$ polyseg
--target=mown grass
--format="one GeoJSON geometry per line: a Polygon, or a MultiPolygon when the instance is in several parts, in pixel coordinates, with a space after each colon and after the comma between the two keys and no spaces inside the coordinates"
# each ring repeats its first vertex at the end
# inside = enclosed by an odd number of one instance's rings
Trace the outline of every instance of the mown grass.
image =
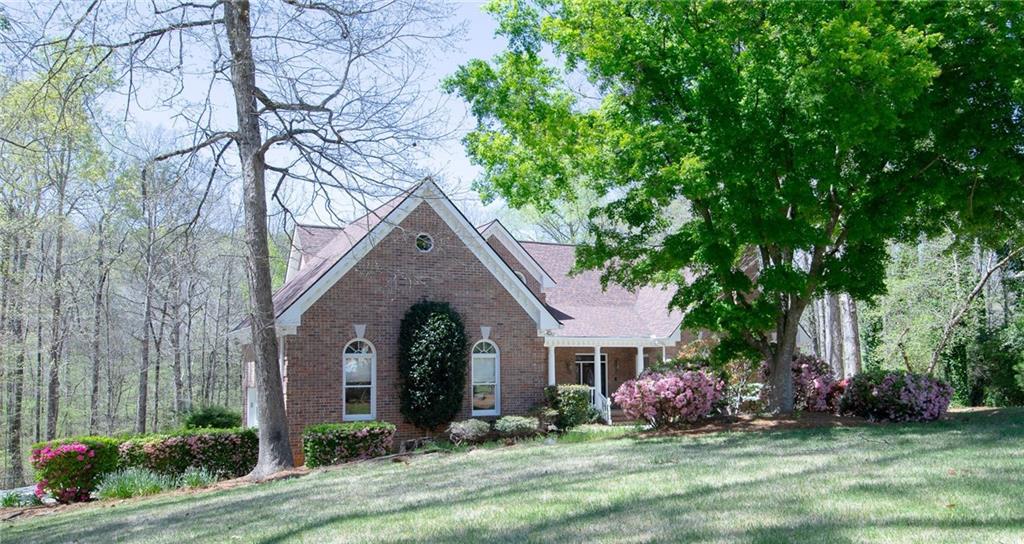
{"type": "Polygon", "coordinates": [[[641,439],[615,430],[575,433],[553,446],[540,441],[504,448],[417,456],[407,462],[362,463],[293,480],[187,496],[167,496],[136,500],[111,508],[89,508],[29,519],[2,527],[1,542],[276,542],[553,541],[862,542],[1024,542],[1024,409],[957,414],[952,420],[936,423],[641,439]]]}

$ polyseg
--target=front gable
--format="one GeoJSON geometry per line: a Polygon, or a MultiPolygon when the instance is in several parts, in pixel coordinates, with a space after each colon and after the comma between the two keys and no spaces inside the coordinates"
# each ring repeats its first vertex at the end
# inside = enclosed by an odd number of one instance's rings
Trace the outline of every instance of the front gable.
{"type": "MultiPolygon", "coordinates": [[[[515,274],[511,269],[433,182],[428,181],[411,191],[408,197],[383,218],[367,235],[352,247],[285,308],[279,310],[278,319],[282,326],[295,327],[301,324],[303,314],[336,283],[349,272],[379,244],[397,230],[406,235],[412,226],[405,223],[406,219],[423,207],[443,223],[455,241],[467,250],[466,254],[481,264],[497,282],[527,313],[536,324],[538,332],[559,327],[559,323],[543,303],[515,274]]],[[[418,233],[414,233],[412,238],[414,243],[418,233]]],[[[394,273],[401,276],[401,271],[396,269],[394,273]]],[[[432,251],[441,249],[437,246],[432,251]]]]}

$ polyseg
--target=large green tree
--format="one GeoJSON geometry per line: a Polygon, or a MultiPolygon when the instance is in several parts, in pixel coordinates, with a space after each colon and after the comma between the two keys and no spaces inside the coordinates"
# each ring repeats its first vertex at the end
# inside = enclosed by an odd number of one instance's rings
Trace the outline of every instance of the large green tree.
{"type": "Polygon", "coordinates": [[[770,362],[773,408],[784,412],[792,409],[791,361],[800,317],[810,300],[830,291],[868,300],[884,291],[886,241],[936,233],[945,225],[981,237],[1016,220],[1021,206],[1022,136],[1022,5],[1013,3],[746,2],[742,3],[599,0],[494,1],[489,5],[509,48],[489,61],[472,60],[446,83],[469,102],[479,124],[465,139],[471,157],[483,167],[485,196],[502,195],[513,206],[550,206],[582,181],[606,202],[591,215],[591,241],[577,250],[577,267],[604,269],[604,280],[632,287],[652,282],[676,287],[672,305],[686,310],[684,326],[722,332],[718,355],[756,354],[770,362]],[[666,213],[681,200],[689,204],[690,214],[666,213]]]}

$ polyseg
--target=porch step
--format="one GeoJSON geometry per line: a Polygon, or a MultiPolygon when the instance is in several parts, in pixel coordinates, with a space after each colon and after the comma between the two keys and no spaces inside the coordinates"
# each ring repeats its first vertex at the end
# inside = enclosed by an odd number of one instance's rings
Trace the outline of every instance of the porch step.
{"type": "Polygon", "coordinates": [[[611,409],[611,424],[617,424],[634,423],[638,421],[626,415],[622,409],[616,408],[611,409]]]}

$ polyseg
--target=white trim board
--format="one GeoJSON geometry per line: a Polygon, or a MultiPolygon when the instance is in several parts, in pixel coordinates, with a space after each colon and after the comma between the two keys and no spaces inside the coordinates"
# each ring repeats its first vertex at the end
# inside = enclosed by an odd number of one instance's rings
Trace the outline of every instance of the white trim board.
{"type": "Polygon", "coordinates": [[[481,234],[485,240],[493,236],[525,267],[527,271],[539,284],[543,293],[557,284],[537,261],[524,249],[499,220],[493,220],[481,234]]]}
{"type": "Polygon", "coordinates": [[[368,233],[286,309],[278,317],[279,322],[285,325],[298,326],[305,311],[310,307],[365,256],[414,210],[421,204],[426,203],[440,216],[483,265],[536,322],[540,331],[555,329],[562,326],[542,302],[527,287],[473,226],[438,187],[433,181],[427,180],[414,189],[405,200],[378,223],[368,233]]]}

